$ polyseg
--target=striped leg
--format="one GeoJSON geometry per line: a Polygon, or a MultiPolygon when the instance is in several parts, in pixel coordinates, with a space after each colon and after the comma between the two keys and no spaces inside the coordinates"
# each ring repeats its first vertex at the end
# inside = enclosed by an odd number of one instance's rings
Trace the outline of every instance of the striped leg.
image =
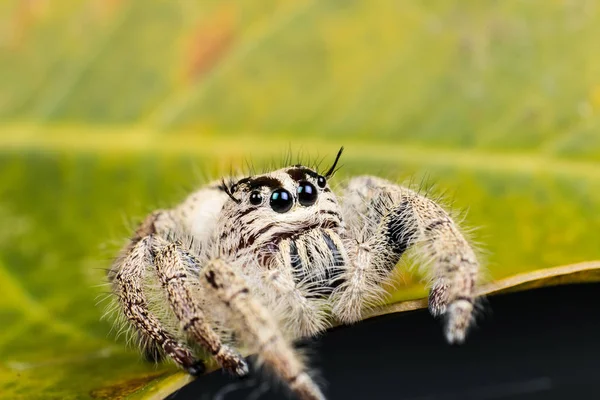
{"type": "Polygon", "coordinates": [[[290,344],[286,342],[279,328],[268,312],[252,295],[244,280],[240,277],[226,264],[222,261],[217,259],[209,263],[203,271],[201,281],[205,294],[209,297],[217,300],[225,314],[229,325],[239,337],[252,351],[257,353],[262,362],[266,365],[289,386],[292,391],[302,400],[309,400],[324,399],[319,389],[309,376],[304,366],[290,344]]]}
{"type": "Polygon", "coordinates": [[[198,269],[198,259],[177,244],[165,242],[156,253],[156,270],[160,281],[167,294],[170,306],[180,323],[185,333],[201,344],[215,358],[222,368],[238,376],[245,376],[248,372],[248,366],[240,354],[236,351],[222,343],[220,337],[211,327],[207,321],[198,297],[194,292],[198,290],[197,275],[189,272],[198,269]],[[190,263],[194,265],[185,265],[190,263]]]}
{"type": "Polygon", "coordinates": [[[375,280],[385,279],[394,268],[401,255],[410,247],[417,247],[424,257],[423,271],[432,283],[429,299],[429,309],[434,316],[444,316],[446,338],[451,343],[463,342],[472,317],[474,297],[474,288],[479,270],[479,265],[474,252],[448,213],[432,201],[410,190],[379,178],[366,176],[353,179],[348,185],[345,198],[345,209],[351,229],[361,232],[364,241],[353,246],[357,255],[355,264],[349,268],[343,289],[337,296],[340,301],[334,306],[334,311],[343,316],[345,312],[352,317],[356,318],[356,309],[349,313],[344,305],[361,305],[360,297],[377,291],[375,280]]]}
{"type": "Polygon", "coordinates": [[[151,262],[151,255],[152,237],[146,236],[130,246],[126,254],[115,266],[111,272],[114,289],[118,296],[119,302],[128,321],[135,327],[143,342],[159,347],[179,365],[193,375],[201,374],[204,370],[203,361],[195,359],[190,349],[184,344],[177,341],[174,336],[167,331],[160,322],[148,309],[148,302],[143,289],[142,281],[146,268],[151,262]]]}
{"type": "Polygon", "coordinates": [[[474,252],[449,215],[438,206],[430,200],[411,192],[405,192],[403,201],[390,216],[388,222],[390,229],[388,234],[390,238],[402,237],[402,228],[410,225],[411,235],[406,235],[408,247],[412,236],[413,242],[420,246],[426,261],[425,265],[429,268],[425,272],[433,284],[430,290],[429,301],[429,309],[433,316],[444,316],[446,337],[449,343],[462,343],[472,320],[474,297],[474,290],[479,270],[479,265],[474,252]],[[404,222],[400,224],[392,222],[401,215],[404,222]]]}

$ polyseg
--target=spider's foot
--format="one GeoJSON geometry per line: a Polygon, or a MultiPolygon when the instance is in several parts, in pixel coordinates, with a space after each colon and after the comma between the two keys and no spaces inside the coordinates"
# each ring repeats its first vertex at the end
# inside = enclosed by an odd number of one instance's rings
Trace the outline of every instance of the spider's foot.
{"type": "Polygon", "coordinates": [[[429,310],[431,314],[435,317],[439,317],[445,314],[447,307],[448,298],[447,285],[439,283],[433,286],[430,291],[429,296],[429,310]]]}
{"type": "Polygon", "coordinates": [[[241,360],[241,361],[238,365],[233,371],[237,377],[241,378],[245,378],[249,373],[249,368],[247,363],[243,360],[241,360]]]}
{"type": "Polygon", "coordinates": [[[187,372],[191,375],[196,377],[201,375],[206,371],[206,367],[204,361],[200,360],[196,360],[191,366],[187,367],[187,372]]]}
{"type": "Polygon", "coordinates": [[[451,344],[460,344],[464,342],[466,334],[472,319],[473,305],[470,299],[461,298],[454,301],[448,306],[447,313],[445,316],[445,334],[447,341],[451,344]]]}
{"type": "Polygon", "coordinates": [[[222,368],[226,371],[235,376],[239,378],[245,378],[249,373],[249,365],[241,358],[234,363],[228,363],[228,365],[223,365],[222,368]]]}
{"type": "Polygon", "coordinates": [[[218,357],[219,360],[223,369],[236,376],[242,378],[248,375],[249,371],[248,365],[242,356],[236,351],[232,349],[223,347],[218,357]]]}

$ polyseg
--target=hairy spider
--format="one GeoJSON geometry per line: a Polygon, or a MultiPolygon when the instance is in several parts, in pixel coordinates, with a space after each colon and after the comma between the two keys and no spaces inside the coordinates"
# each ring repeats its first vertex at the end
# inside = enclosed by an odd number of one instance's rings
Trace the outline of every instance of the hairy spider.
{"type": "Polygon", "coordinates": [[[382,283],[386,282],[403,254],[415,246],[424,257],[423,270],[430,283],[429,309],[434,316],[443,316],[446,340],[451,343],[462,343],[472,318],[475,286],[479,268],[475,253],[448,213],[433,201],[409,189],[374,176],[361,176],[350,179],[343,187],[338,198],[332,191],[327,181],[335,172],[342,148],[330,169],[322,174],[303,165],[296,165],[226,183],[214,183],[200,189],[175,208],[155,211],[142,222],[110,270],[109,277],[124,319],[133,327],[147,356],[156,359],[165,354],[189,373],[196,375],[204,371],[204,364],[195,355],[199,347],[210,354],[223,369],[241,377],[249,372],[247,364],[235,347],[243,346],[252,352],[301,399],[324,399],[292,344],[294,339],[316,335],[337,322],[346,324],[360,320],[365,310],[383,295],[382,283]]]}

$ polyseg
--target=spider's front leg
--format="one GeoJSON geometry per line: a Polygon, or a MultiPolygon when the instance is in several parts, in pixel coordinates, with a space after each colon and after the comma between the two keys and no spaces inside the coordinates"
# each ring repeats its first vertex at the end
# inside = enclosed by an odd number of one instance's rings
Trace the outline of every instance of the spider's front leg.
{"type": "Polygon", "coordinates": [[[240,377],[248,375],[248,366],[240,354],[236,351],[222,343],[220,336],[213,330],[204,313],[198,296],[197,271],[202,267],[194,254],[185,249],[178,243],[170,243],[160,238],[155,239],[159,244],[159,249],[155,257],[158,277],[167,294],[168,301],[184,332],[204,347],[212,355],[222,368],[240,377]]]}
{"type": "Polygon", "coordinates": [[[205,347],[223,368],[237,375],[244,376],[248,371],[247,366],[241,355],[222,343],[220,338],[207,322],[193,289],[199,266],[195,257],[176,243],[170,243],[166,238],[175,228],[175,224],[168,211],[157,211],[146,218],[109,272],[109,277],[125,317],[136,331],[145,351],[156,358],[156,350],[160,349],[179,365],[193,375],[198,375],[204,371],[204,363],[195,357],[185,341],[178,340],[177,335],[166,328],[158,317],[151,312],[144,283],[150,274],[155,274],[167,293],[167,299],[185,334],[205,347]]]}
{"type": "Polygon", "coordinates": [[[380,283],[388,277],[404,252],[416,245],[424,257],[423,270],[431,283],[429,299],[429,308],[433,316],[444,316],[446,338],[451,343],[463,343],[472,318],[475,286],[479,269],[479,264],[473,250],[448,213],[433,201],[410,190],[380,178],[365,176],[353,179],[348,184],[345,195],[345,211],[350,229],[355,235],[349,245],[356,256],[345,277],[345,283],[337,295],[338,299],[333,311],[342,316],[350,316],[349,320],[357,319],[356,313],[370,293],[380,293],[380,283]],[[355,304],[351,311],[344,304],[355,304]]]}
{"type": "Polygon", "coordinates": [[[277,324],[268,311],[252,294],[244,279],[237,275],[233,269],[221,259],[215,259],[209,263],[202,272],[203,278],[201,282],[205,295],[216,300],[216,304],[225,317],[228,327],[233,329],[236,334],[252,353],[257,353],[260,361],[266,365],[286,383],[293,392],[302,400],[311,400],[324,399],[318,387],[307,373],[304,365],[292,347],[285,339],[277,324]]]}

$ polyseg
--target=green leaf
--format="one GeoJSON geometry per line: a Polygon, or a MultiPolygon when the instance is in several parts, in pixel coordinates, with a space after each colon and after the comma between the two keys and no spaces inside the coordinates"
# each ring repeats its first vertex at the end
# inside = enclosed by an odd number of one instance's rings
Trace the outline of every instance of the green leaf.
{"type": "Polygon", "coordinates": [[[0,43],[0,119],[21,122],[142,125],[152,128],[235,135],[248,132],[346,139],[348,135],[365,140],[419,145],[515,151],[531,150],[569,158],[600,160],[600,60],[596,50],[600,27],[600,14],[584,3],[510,1],[498,4],[473,2],[374,3],[303,0],[270,0],[259,5],[252,1],[152,2],[102,2],[66,0],[59,5],[20,5],[18,0],[9,0],[0,10],[0,25],[7,27],[0,43]]]}
{"type": "MultiPolygon", "coordinates": [[[[190,379],[168,364],[156,366],[143,363],[137,353],[120,340],[115,341],[109,320],[100,320],[104,306],[95,304],[105,296],[104,275],[112,257],[139,220],[154,208],[172,205],[183,198],[199,182],[198,170],[217,177],[229,164],[243,165],[242,154],[254,154],[258,163],[285,146],[283,141],[271,140],[267,143],[253,139],[205,139],[184,135],[172,135],[168,144],[143,141],[152,131],[108,132],[78,136],[67,129],[47,129],[44,135],[28,136],[12,135],[0,138],[4,152],[0,153],[1,180],[0,193],[0,293],[0,320],[4,328],[0,334],[0,392],[11,398],[77,398],[160,397],[186,383],[190,379]],[[120,140],[110,140],[110,134],[119,134],[120,140]]],[[[492,285],[484,287],[482,294],[534,284],[546,284],[556,279],[579,281],[584,273],[598,274],[598,263],[552,269],[554,260],[574,261],[599,258],[598,248],[586,238],[599,227],[599,221],[584,210],[598,208],[599,200],[597,165],[563,160],[532,154],[526,158],[500,154],[350,142],[339,179],[354,173],[377,173],[382,170],[402,172],[397,179],[429,171],[429,179],[454,192],[455,203],[470,207],[467,224],[486,226],[475,235],[490,251],[486,264],[492,285]],[[530,272],[534,266],[549,268],[530,272]]],[[[379,313],[425,306],[423,289],[416,276],[404,272],[389,300],[393,305],[379,313]]],[[[333,142],[304,142],[312,148],[334,148],[333,142]]]]}
{"type": "MultiPolygon", "coordinates": [[[[102,320],[105,270],[137,222],[152,209],[174,205],[204,181],[245,166],[245,158],[260,166],[289,149],[316,157],[333,154],[341,144],[347,146],[338,180],[357,174],[378,174],[399,182],[434,182],[456,209],[469,209],[464,226],[477,228],[472,237],[481,244],[487,280],[483,293],[596,277],[598,264],[579,265],[583,261],[600,259],[600,249],[594,235],[600,230],[600,58],[596,53],[600,14],[577,2],[421,3],[372,2],[268,1],[137,2],[66,0],[56,4],[10,0],[0,4],[0,258],[0,398],[161,398],[190,379],[170,365],[148,365],[112,331],[109,319],[102,320]]],[[[391,290],[385,313],[423,305],[424,289],[417,276],[405,271],[391,290]]]]}

